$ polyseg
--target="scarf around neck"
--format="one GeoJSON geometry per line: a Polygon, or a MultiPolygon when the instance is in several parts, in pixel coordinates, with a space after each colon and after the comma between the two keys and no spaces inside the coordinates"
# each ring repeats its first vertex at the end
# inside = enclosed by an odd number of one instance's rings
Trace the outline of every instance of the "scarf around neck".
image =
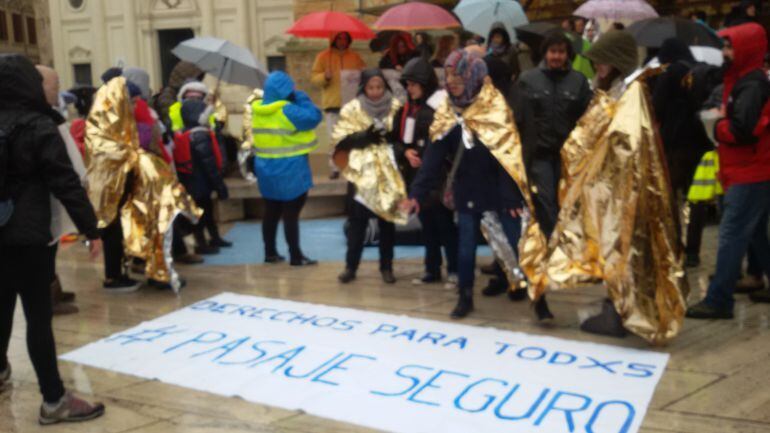
{"type": "Polygon", "coordinates": [[[373,119],[384,120],[389,114],[391,109],[393,97],[391,91],[386,91],[380,99],[376,101],[369,99],[365,94],[361,94],[357,97],[364,111],[373,119]]]}

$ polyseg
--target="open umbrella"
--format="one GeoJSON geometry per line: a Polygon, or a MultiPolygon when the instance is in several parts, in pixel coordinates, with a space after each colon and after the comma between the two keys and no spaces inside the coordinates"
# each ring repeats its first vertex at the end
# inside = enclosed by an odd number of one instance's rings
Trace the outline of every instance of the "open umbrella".
{"type": "Polygon", "coordinates": [[[537,51],[539,48],[546,35],[552,31],[560,29],[561,27],[554,23],[546,21],[537,21],[518,26],[515,28],[518,40],[528,45],[533,50],[537,51]]]}
{"type": "Polygon", "coordinates": [[[643,0],[589,0],[574,11],[574,15],[587,18],[601,19],[611,21],[626,21],[631,22],[651,18],[658,17],[658,14],[653,7],[643,0]]]}
{"type": "Polygon", "coordinates": [[[389,9],[374,23],[373,28],[380,30],[400,30],[404,31],[425,30],[436,30],[462,27],[460,23],[451,13],[444,9],[433,4],[421,2],[411,2],[398,5],[389,9]]]}
{"type": "Polygon", "coordinates": [[[237,84],[253,87],[261,87],[267,73],[249,50],[235,45],[226,40],[210,37],[198,37],[183,41],[173,49],[172,53],[180,59],[194,64],[202,70],[228,83],[237,84]]]}
{"type": "Polygon", "coordinates": [[[492,26],[495,22],[502,22],[511,33],[511,40],[516,41],[516,27],[528,23],[529,21],[521,5],[516,0],[461,0],[459,4],[454,8],[454,12],[460,19],[465,29],[482,36],[486,38],[492,26]]]}
{"type": "Polygon", "coordinates": [[[665,40],[671,38],[676,38],[681,40],[688,45],[701,46],[709,46],[717,48],[721,48],[722,42],[718,35],[704,25],[687,19],[672,17],[662,17],[638,21],[629,26],[626,30],[635,37],[638,44],[643,46],[656,48],[661,47],[665,40]]]}
{"type": "Polygon", "coordinates": [[[375,38],[375,33],[363,22],[349,15],[343,13],[330,11],[323,11],[308,14],[296,21],[286,32],[295,36],[303,38],[330,38],[334,35],[341,32],[348,32],[353,39],[360,39],[367,40],[375,38]]]}

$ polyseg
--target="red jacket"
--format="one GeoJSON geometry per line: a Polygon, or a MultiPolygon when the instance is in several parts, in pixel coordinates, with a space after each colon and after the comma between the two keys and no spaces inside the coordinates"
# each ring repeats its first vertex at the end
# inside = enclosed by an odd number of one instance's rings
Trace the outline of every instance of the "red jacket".
{"type": "Polygon", "coordinates": [[[745,184],[770,181],[770,93],[770,83],[763,68],[764,56],[767,50],[767,37],[763,27],[755,23],[750,23],[721,30],[719,36],[731,41],[734,52],[734,58],[729,68],[725,71],[723,100],[726,105],[726,117],[717,122],[715,129],[716,138],[719,143],[718,150],[720,161],[720,176],[725,189],[735,184],[745,184]]]}

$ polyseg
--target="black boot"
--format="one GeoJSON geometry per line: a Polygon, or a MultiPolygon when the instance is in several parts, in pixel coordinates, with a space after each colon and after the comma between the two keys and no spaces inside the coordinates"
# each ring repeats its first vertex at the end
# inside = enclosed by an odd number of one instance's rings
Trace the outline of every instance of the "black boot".
{"type": "Polygon", "coordinates": [[[623,325],[622,319],[609,299],[605,299],[602,305],[602,309],[601,313],[586,320],[581,324],[580,329],[585,332],[619,338],[625,337],[627,332],[623,325]]]}
{"type": "Polygon", "coordinates": [[[511,291],[508,291],[508,297],[510,301],[514,302],[518,302],[526,300],[528,296],[528,290],[525,288],[522,288],[511,291]]]}
{"type": "Polygon", "coordinates": [[[553,315],[550,310],[544,294],[535,302],[534,306],[535,312],[538,320],[542,322],[547,321],[554,319],[554,315],[553,315]]]}
{"type": "Polygon", "coordinates": [[[474,306],[472,296],[472,289],[461,289],[460,290],[458,302],[457,304],[451,313],[450,317],[453,319],[461,319],[465,317],[474,310],[474,306]]]}
{"type": "Polygon", "coordinates": [[[395,284],[397,280],[396,279],[394,275],[392,270],[386,269],[385,270],[381,270],[381,274],[383,282],[387,284],[395,284]]]}
{"type": "Polygon", "coordinates": [[[338,279],[341,283],[345,284],[350,282],[356,279],[356,271],[348,268],[346,268],[342,273],[338,275],[338,279]]]}
{"type": "Polygon", "coordinates": [[[233,243],[225,240],[220,237],[216,237],[211,239],[209,243],[209,245],[221,248],[227,248],[232,247],[233,243]]]}
{"type": "Polygon", "coordinates": [[[488,283],[488,284],[482,291],[482,295],[487,297],[491,297],[500,295],[504,293],[508,290],[506,283],[502,280],[498,278],[491,278],[488,283]]]}

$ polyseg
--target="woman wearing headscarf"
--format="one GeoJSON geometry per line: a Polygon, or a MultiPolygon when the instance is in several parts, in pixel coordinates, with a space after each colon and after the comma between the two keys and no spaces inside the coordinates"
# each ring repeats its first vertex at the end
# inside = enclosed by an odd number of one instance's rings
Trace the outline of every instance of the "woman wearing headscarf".
{"type": "MultiPolygon", "coordinates": [[[[407,101],[395,116],[393,131],[396,139],[396,155],[408,185],[416,174],[421,165],[425,150],[430,142],[429,131],[434,118],[435,108],[446,99],[446,92],[438,88],[438,80],[434,70],[425,58],[414,58],[407,63],[401,77],[401,82],[407,93],[407,101]]],[[[456,283],[457,263],[457,229],[455,225],[453,212],[441,202],[442,189],[437,187],[420,210],[419,215],[425,247],[425,272],[421,278],[414,280],[415,284],[441,282],[442,245],[447,263],[447,272],[451,283],[456,283]]],[[[452,164],[445,161],[442,175],[445,180],[452,164]]]]}
{"type": "Polygon", "coordinates": [[[432,193],[441,184],[444,162],[448,159],[453,161],[453,169],[447,182],[458,214],[458,280],[459,300],[450,317],[458,319],[467,316],[473,309],[473,290],[477,241],[476,236],[485,214],[499,212],[508,242],[513,246],[518,244],[518,228],[513,217],[521,213],[523,199],[517,183],[522,184],[526,182],[517,130],[510,110],[502,94],[492,84],[481,52],[466,49],[453,51],[445,62],[446,86],[449,95],[438,108],[430,132],[431,141],[422,160],[422,166],[411,186],[410,199],[404,203],[403,209],[415,210],[427,204],[432,193]]]}
{"type": "Polygon", "coordinates": [[[347,283],[355,279],[363,250],[366,231],[370,219],[377,218],[379,229],[380,270],[384,283],[395,284],[392,265],[395,236],[394,221],[405,222],[405,218],[399,218],[396,211],[399,201],[405,197],[405,184],[396,166],[392,163],[393,155],[391,133],[395,115],[401,105],[393,95],[380,69],[369,69],[362,72],[357,97],[345,105],[340,112],[340,118],[335,127],[332,139],[335,143],[334,162],[350,182],[349,191],[348,217],[346,267],[338,277],[340,282],[347,283]]]}
{"type": "Polygon", "coordinates": [[[406,63],[413,58],[420,55],[413,42],[410,34],[406,33],[400,33],[392,36],[390,43],[389,48],[379,62],[379,69],[391,69],[402,70],[406,63]]]}

